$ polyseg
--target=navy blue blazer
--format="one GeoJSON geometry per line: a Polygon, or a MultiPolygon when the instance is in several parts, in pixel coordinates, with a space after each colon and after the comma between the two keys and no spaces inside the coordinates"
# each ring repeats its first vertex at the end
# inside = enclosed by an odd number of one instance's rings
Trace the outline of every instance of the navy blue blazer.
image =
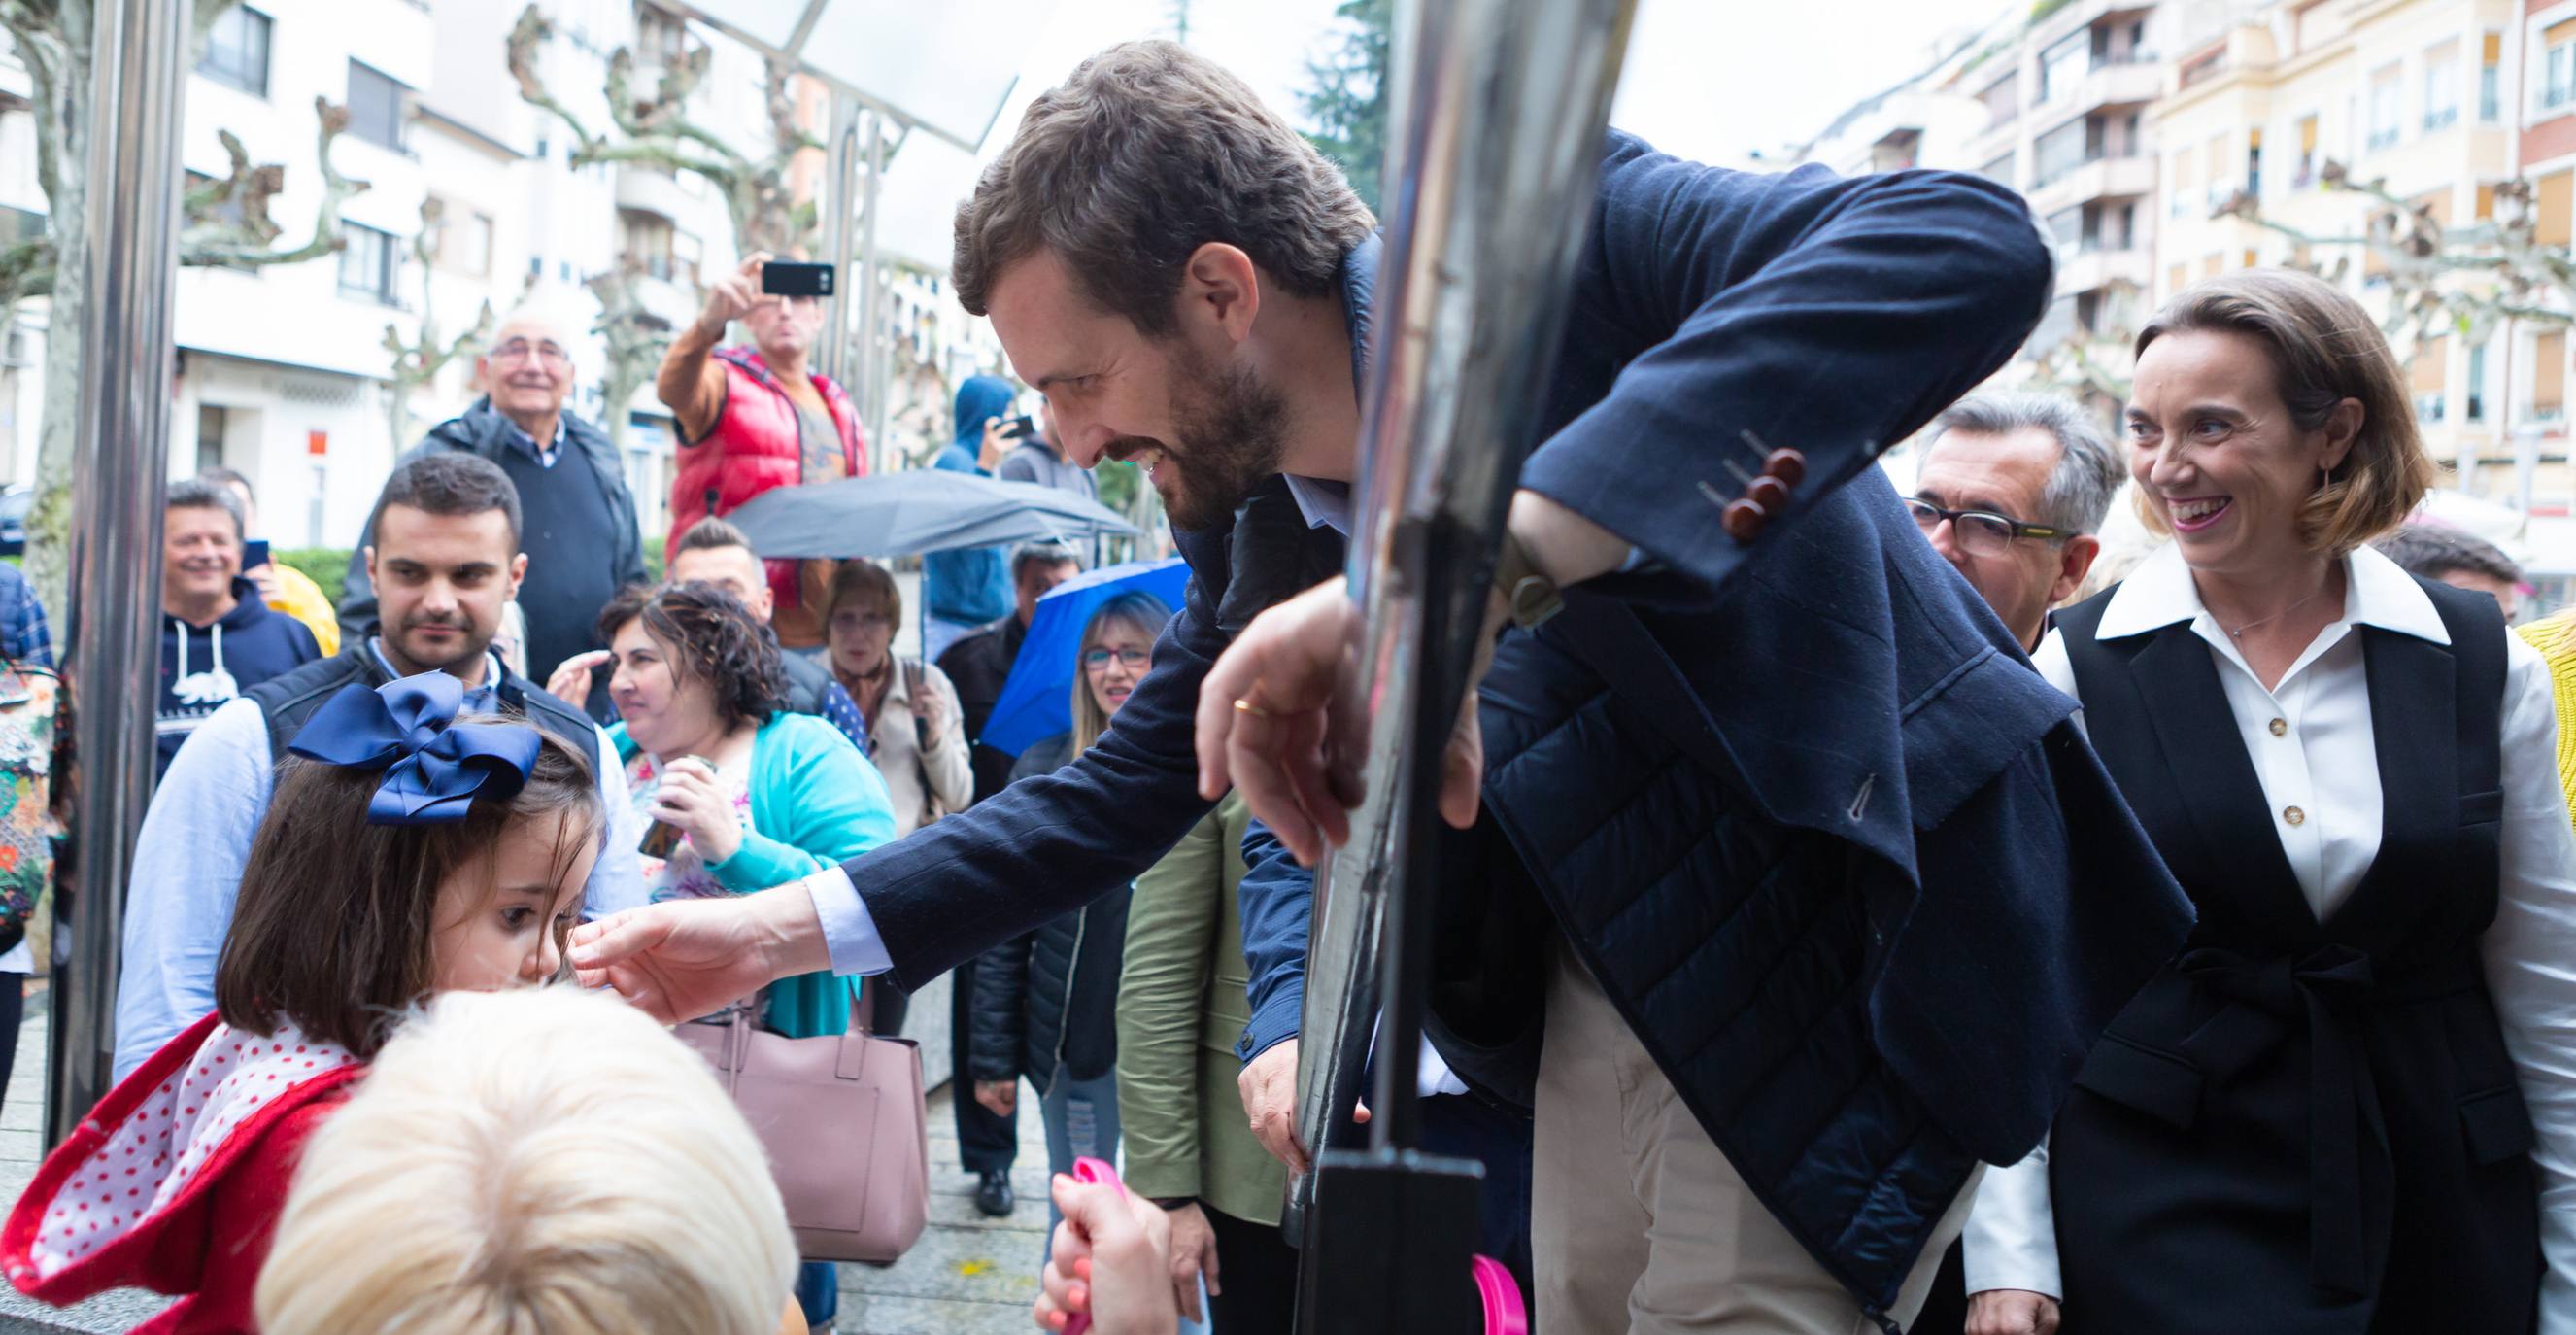
{"type": "MultiPolygon", "coordinates": [[[[1658,567],[1595,584],[1640,606],[1706,611],[1752,552],[1790,532],[1819,497],[1869,467],[1878,449],[1909,434],[2008,357],[2043,309],[2050,274],[2046,248],[2019,197],[1977,177],[1914,171],[1841,180],[1818,167],[1775,176],[1720,171],[1662,155],[1613,130],[1577,279],[1577,306],[1548,395],[1548,434],[1529,460],[1523,480],[1640,546],[1658,567]],[[1748,462],[1729,438],[1748,426],[1768,442],[1803,449],[1811,472],[1784,515],[1748,548],[1717,525],[1719,503],[1744,489],[1726,464],[1748,462]]],[[[1174,533],[1193,574],[1184,604],[1157,642],[1154,665],[1098,744],[1058,773],[1033,779],[845,864],[888,951],[895,979],[908,988],[1125,882],[1160,858],[1211,806],[1195,794],[1194,721],[1198,683],[1234,633],[1262,607],[1339,570],[1339,540],[1288,522],[1294,507],[1274,479],[1229,529],[1174,533]]],[[[1820,691],[1803,708],[1837,729],[1872,734],[1879,757],[1902,746],[1889,720],[1820,691]]],[[[1344,297],[1358,360],[1365,357],[1375,273],[1373,241],[1345,265],[1344,297]]],[[[1775,807],[1815,811],[1848,805],[1851,791],[1800,769],[1785,773],[1775,807]]],[[[1256,837],[1245,902],[1274,902],[1261,885],[1307,876],[1256,837]]],[[[1261,1045],[1294,1031],[1295,1006],[1276,993],[1254,997],[1261,1045]]],[[[1907,813],[1891,802],[1872,813],[1870,841],[1891,853],[1907,840],[1907,813]]]]}

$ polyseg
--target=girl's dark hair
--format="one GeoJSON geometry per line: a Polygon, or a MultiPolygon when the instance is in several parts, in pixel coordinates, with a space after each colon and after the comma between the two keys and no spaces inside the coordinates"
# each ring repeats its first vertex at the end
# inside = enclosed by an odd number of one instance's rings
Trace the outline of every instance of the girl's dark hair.
{"type": "Polygon", "coordinates": [[[784,672],[774,637],[731,592],[715,584],[695,581],[654,587],[631,586],[606,605],[598,624],[599,639],[610,642],[628,623],[641,619],[645,632],[665,649],[676,677],[707,686],[720,721],[729,729],[745,722],[766,723],[784,694],[784,672]]]}
{"type": "MultiPolygon", "coordinates": [[[[526,784],[509,800],[477,798],[459,823],[419,826],[370,825],[365,813],[385,772],[291,757],[282,762],[269,808],[254,840],[215,975],[215,998],[224,1021],[240,1030],[267,1036],[283,1017],[312,1037],[339,1045],[361,1059],[372,1057],[398,1015],[430,993],[435,977],[434,939],[439,888],[460,871],[480,866],[491,889],[491,859],[505,829],[521,821],[558,814],[566,817],[553,864],[558,878],[575,863],[584,842],[597,844],[607,826],[590,761],[562,741],[539,730],[541,746],[526,784]]],[[[529,727],[524,721],[476,718],[472,722],[529,727]]]]}

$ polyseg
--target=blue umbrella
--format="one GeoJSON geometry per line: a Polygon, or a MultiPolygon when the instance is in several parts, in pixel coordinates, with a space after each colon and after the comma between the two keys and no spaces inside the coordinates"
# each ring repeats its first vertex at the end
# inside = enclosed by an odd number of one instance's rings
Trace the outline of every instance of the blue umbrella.
{"type": "Polygon", "coordinates": [[[1070,692],[1077,669],[1076,657],[1084,627],[1095,610],[1113,597],[1132,591],[1150,592],[1178,611],[1182,603],[1189,572],[1185,560],[1175,556],[1158,561],[1128,563],[1084,573],[1056,587],[1039,600],[1028,631],[979,741],[1015,757],[1034,742],[1071,730],[1070,692]]]}

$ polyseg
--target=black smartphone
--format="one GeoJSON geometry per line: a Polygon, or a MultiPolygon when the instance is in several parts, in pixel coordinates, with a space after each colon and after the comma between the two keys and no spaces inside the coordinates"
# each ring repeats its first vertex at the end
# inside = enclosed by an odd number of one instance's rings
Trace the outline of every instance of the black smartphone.
{"type": "Polygon", "coordinates": [[[1016,439],[1028,437],[1034,434],[1035,428],[1034,418],[1026,414],[1007,420],[1000,429],[999,434],[1003,439],[1016,439]]]}
{"type": "Polygon", "coordinates": [[[761,287],[764,294],[793,297],[827,297],[833,295],[834,269],[827,263],[772,260],[763,265],[761,287]]]}
{"type": "Polygon", "coordinates": [[[261,539],[244,541],[241,567],[244,571],[253,570],[270,563],[272,559],[270,540],[261,539]]]}

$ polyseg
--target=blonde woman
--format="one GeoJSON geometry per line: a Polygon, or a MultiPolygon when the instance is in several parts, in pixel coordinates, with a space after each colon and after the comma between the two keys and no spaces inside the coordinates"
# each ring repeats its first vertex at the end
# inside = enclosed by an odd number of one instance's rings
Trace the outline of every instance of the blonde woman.
{"type": "MultiPolygon", "coordinates": [[[[1052,1174],[1067,1172],[1079,1156],[1116,1161],[1120,1137],[1115,1020],[1130,889],[1124,888],[986,953],[978,959],[969,1038],[975,1098],[998,1115],[1011,1115],[1023,1076],[1040,1096],[1052,1174]]],[[[1052,772],[1091,747],[1150,668],[1154,639],[1172,616],[1168,606],[1150,594],[1132,592],[1109,599],[1088,619],[1080,639],[1072,695],[1073,730],[1032,744],[1013,768],[1013,781],[1052,772]]]]}

